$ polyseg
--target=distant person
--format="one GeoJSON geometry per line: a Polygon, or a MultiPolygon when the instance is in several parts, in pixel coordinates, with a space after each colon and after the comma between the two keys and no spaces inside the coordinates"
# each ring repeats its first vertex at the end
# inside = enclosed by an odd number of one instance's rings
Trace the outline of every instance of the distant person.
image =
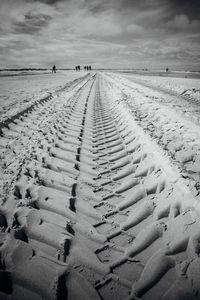
{"type": "Polygon", "coordinates": [[[52,68],[52,73],[56,73],[56,67],[55,64],[52,68]]]}
{"type": "Polygon", "coordinates": [[[169,70],[169,68],[166,68],[166,72],[170,71],[169,70]]]}
{"type": "Polygon", "coordinates": [[[91,72],[91,66],[90,64],[89,69],[91,72]]]}
{"type": "Polygon", "coordinates": [[[84,66],[84,71],[86,71],[86,66],[84,66]]]}

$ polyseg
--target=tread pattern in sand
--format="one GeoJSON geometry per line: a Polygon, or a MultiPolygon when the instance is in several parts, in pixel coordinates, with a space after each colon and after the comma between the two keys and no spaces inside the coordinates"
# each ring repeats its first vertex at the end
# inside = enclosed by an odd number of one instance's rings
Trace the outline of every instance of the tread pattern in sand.
{"type": "MultiPolygon", "coordinates": [[[[112,83],[101,75],[95,75],[86,80],[65,104],[64,94],[57,95],[60,102],[60,115],[52,124],[52,133],[47,135],[47,140],[39,145],[34,157],[27,161],[26,167],[21,170],[12,195],[2,206],[0,217],[1,235],[0,253],[1,257],[0,295],[6,299],[102,299],[185,299],[198,299],[199,287],[199,218],[196,200],[178,176],[171,168],[167,159],[163,158],[158,146],[154,145],[133,117],[128,105],[119,99],[113,92],[112,83]]],[[[4,131],[2,145],[6,146],[6,139],[15,139],[19,128],[15,126],[4,131]]]]}

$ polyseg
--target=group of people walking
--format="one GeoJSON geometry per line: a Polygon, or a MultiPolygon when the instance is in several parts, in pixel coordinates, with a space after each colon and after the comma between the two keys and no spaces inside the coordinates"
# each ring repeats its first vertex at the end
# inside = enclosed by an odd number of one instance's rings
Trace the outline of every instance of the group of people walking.
{"type": "MultiPolygon", "coordinates": [[[[84,71],[91,71],[91,66],[84,66],[84,71]]],[[[77,66],[75,66],[75,70],[78,71],[82,70],[81,69],[81,66],[79,65],[77,66]]]]}
{"type": "Polygon", "coordinates": [[[80,71],[81,68],[79,64],[78,66],[75,66],[75,70],[78,71],[80,71]]]}
{"type": "MultiPolygon", "coordinates": [[[[91,71],[91,65],[87,66],[84,66],[84,71],[91,71]]],[[[81,66],[79,65],[77,66],[75,66],[75,70],[78,71],[82,70],[81,69],[81,66]]],[[[56,67],[55,64],[52,68],[52,73],[56,73],[56,67]]]]}
{"type": "Polygon", "coordinates": [[[87,71],[85,70],[90,71],[91,71],[91,66],[84,66],[84,70],[87,71]]]}

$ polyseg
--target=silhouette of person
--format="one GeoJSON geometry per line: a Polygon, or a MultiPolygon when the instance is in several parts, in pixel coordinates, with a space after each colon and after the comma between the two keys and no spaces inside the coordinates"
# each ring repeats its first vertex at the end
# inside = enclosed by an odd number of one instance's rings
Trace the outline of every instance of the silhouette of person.
{"type": "Polygon", "coordinates": [[[52,73],[56,73],[56,67],[55,64],[52,68],[52,73]]]}

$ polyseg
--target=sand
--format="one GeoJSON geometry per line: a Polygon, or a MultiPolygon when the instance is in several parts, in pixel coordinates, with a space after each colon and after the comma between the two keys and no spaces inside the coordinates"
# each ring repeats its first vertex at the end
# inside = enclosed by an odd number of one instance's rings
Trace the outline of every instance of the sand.
{"type": "MultiPolygon", "coordinates": [[[[148,81],[141,77],[139,82],[137,78],[121,74],[104,72],[77,75],[62,86],[51,91],[51,95],[44,100],[43,95],[36,101],[27,102],[27,106],[3,121],[1,125],[0,148],[1,162],[0,235],[1,239],[0,248],[0,299],[86,299],[145,299],[199,299],[200,286],[199,282],[200,272],[199,264],[200,240],[200,140],[198,99],[191,94],[189,98],[177,89],[173,78],[167,78],[171,88],[162,85],[154,78],[148,81]]],[[[186,79],[179,79],[184,86],[186,79]]]]}

